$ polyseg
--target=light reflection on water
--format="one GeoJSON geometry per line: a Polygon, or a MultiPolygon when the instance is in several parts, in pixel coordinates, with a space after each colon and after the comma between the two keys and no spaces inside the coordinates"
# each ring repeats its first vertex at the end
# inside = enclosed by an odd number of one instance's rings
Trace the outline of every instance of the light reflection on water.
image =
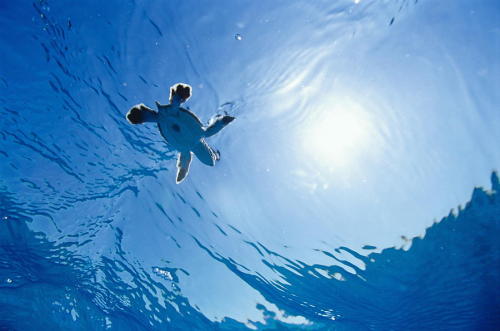
{"type": "Polygon", "coordinates": [[[310,115],[307,122],[303,123],[303,132],[299,133],[299,140],[302,141],[302,147],[313,161],[309,163],[319,166],[317,168],[324,167],[331,173],[339,168],[348,167],[355,161],[356,157],[365,153],[368,148],[372,149],[376,147],[369,143],[376,141],[372,127],[372,123],[368,118],[368,114],[362,107],[351,100],[344,101],[340,98],[332,97],[332,100],[322,100],[321,105],[319,104],[316,116],[310,115]]]}

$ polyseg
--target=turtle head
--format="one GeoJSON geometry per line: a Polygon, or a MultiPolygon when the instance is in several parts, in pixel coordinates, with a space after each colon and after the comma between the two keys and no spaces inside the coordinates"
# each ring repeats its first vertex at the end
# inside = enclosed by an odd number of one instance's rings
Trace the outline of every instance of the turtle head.
{"type": "Polygon", "coordinates": [[[172,105],[179,105],[185,102],[190,98],[192,89],[190,85],[182,83],[177,83],[170,88],[170,96],[169,100],[172,105]]]}

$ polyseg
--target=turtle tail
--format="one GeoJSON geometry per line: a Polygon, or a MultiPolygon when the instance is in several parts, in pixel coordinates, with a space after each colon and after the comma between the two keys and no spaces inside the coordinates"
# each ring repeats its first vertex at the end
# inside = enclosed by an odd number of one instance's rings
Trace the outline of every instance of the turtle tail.
{"type": "Polygon", "coordinates": [[[190,98],[192,89],[190,85],[182,83],[177,83],[170,88],[170,103],[179,105],[185,102],[190,98]]]}

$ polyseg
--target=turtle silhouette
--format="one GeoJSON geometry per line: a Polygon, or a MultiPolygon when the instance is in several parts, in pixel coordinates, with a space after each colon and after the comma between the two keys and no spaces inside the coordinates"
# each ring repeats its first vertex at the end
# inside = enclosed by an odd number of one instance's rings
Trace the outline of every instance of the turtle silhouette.
{"type": "Polygon", "coordinates": [[[205,138],[212,136],[219,132],[219,131],[236,118],[228,115],[217,115],[212,118],[207,126],[204,126],[198,117],[191,111],[181,107],[181,104],[185,102],[190,98],[192,88],[189,84],[178,83],[170,88],[170,93],[169,104],[163,105],[156,101],[157,112],[143,104],[134,105],[126,115],[127,120],[132,124],[139,124],[151,122],[157,124],[160,132],[163,137],[172,148],[178,151],[176,184],[182,182],[187,176],[192,159],[192,153],[203,163],[209,166],[214,166],[216,162],[220,159],[220,153],[208,145],[205,138]]]}

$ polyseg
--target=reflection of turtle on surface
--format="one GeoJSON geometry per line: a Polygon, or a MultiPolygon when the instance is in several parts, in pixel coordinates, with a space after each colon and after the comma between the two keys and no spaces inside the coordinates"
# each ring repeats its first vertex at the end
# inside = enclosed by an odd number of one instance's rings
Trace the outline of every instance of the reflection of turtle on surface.
{"type": "Polygon", "coordinates": [[[158,113],[143,104],[136,105],[130,109],[126,116],[127,120],[132,124],[139,124],[147,122],[157,122],[161,134],[171,146],[179,152],[177,163],[177,175],[176,182],[179,183],[187,176],[192,158],[191,153],[194,153],[201,162],[212,167],[220,158],[219,153],[212,148],[206,143],[205,138],[213,135],[217,133],[235,118],[227,115],[217,115],[210,121],[209,125],[205,127],[196,115],[190,111],[179,106],[191,96],[191,86],[186,84],[178,83],[170,88],[170,104],[166,105],[162,105],[156,102],[158,113]]]}

